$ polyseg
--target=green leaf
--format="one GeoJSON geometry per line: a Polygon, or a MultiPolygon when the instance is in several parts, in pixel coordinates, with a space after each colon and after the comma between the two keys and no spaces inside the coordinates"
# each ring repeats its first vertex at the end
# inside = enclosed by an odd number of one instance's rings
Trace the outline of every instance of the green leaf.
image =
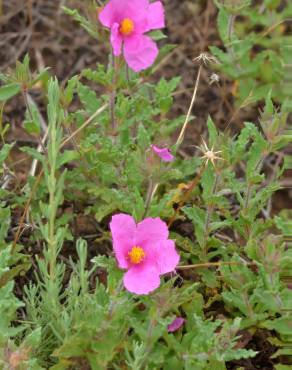
{"type": "Polygon", "coordinates": [[[274,320],[270,320],[263,323],[263,326],[268,329],[277,331],[280,334],[286,336],[291,336],[292,332],[292,319],[290,315],[287,315],[274,320]]]}
{"type": "Polygon", "coordinates": [[[60,100],[60,92],[57,79],[56,78],[50,80],[48,91],[48,105],[47,107],[48,119],[51,130],[54,128],[50,126],[55,126],[57,123],[57,112],[60,100]]]}
{"type": "Polygon", "coordinates": [[[2,243],[3,244],[6,246],[5,238],[7,237],[7,235],[10,225],[11,221],[11,212],[9,207],[0,206],[0,248],[2,247],[2,243]]]}
{"type": "Polygon", "coordinates": [[[283,234],[283,235],[291,238],[292,236],[292,219],[290,214],[290,217],[287,213],[286,218],[284,214],[280,214],[280,215],[275,217],[275,223],[277,227],[283,234]]]}
{"type": "Polygon", "coordinates": [[[44,159],[43,153],[42,155],[38,150],[34,149],[36,148],[27,147],[23,147],[22,146],[21,151],[30,155],[35,159],[36,159],[42,163],[43,163],[44,159]]]}
{"type": "Polygon", "coordinates": [[[101,107],[101,101],[97,98],[96,93],[87,86],[84,85],[80,83],[78,83],[77,87],[77,91],[80,99],[86,110],[91,114],[93,114],[97,109],[101,107]]]}
{"type": "Polygon", "coordinates": [[[98,37],[98,33],[96,28],[93,23],[92,23],[80,14],[77,9],[71,9],[64,6],[62,8],[64,12],[72,17],[73,17],[74,20],[79,23],[81,27],[85,29],[93,38],[97,38],[98,37]]]}
{"type": "Polygon", "coordinates": [[[217,47],[215,46],[210,46],[209,48],[212,53],[223,65],[228,66],[231,64],[231,59],[229,54],[227,53],[226,53],[217,47]]]}
{"type": "Polygon", "coordinates": [[[275,369],[278,370],[291,370],[291,365],[287,365],[279,364],[277,365],[275,365],[275,369]]]}
{"type": "Polygon", "coordinates": [[[34,330],[26,337],[24,342],[25,346],[28,346],[34,348],[32,349],[37,349],[38,346],[41,340],[42,330],[42,328],[40,327],[34,330]]]}
{"type": "Polygon", "coordinates": [[[217,20],[217,24],[219,33],[222,40],[225,45],[229,43],[230,42],[229,37],[229,19],[230,15],[227,13],[223,7],[220,7],[217,20]]]}
{"type": "Polygon", "coordinates": [[[64,165],[68,163],[76,160],[79,159],[80,156],[78,152],[74,150],[65,150],[64,152],[60,154],[57,158],[56,167],[58,169],[64,165]]]}
{"type": "Polygon", "coordinates": [[[111,69],[106,70],[105,66],[100,64],[98,64],[96,70],[89,69],[89,68],[82,71],[82,76],[83,76],[87,79],[103,85],[106,86],[110,85],[112,82],[113,74],[113,70],[111,69]]]}
{"type": "Polygon", "coordinates": [[[162,31],[158,30],[156,30],[149,32],[148,35],[149,36],[154,40],[157,41],[167,38],[167,37],[162,31]]]}
{"type": "Polygon", "coordinates": [[[200,245],[201,246],[203,246],[204,242],[205,225],[206,219],[206,212],[198,207],[194,206],[192,207],[183,207],[182,211],[186,214],[186,215],[193,223],[195,231],[195,234],[200,245]]]}
{"type": "Polygon", "coordinates": [[[150,135],[142,123],[140,123],[138,128],[137,139],[138,144],[141,149],[144,150],[150,147],[151,141],[150,135]]]}
{"type": "Polygon", "coordinates": [[[208,117],[207,124],[209,136],[209,145],[211,148],[215,146],[218,142],[218,133],[215,125],[211,117],[209,115],[208,117]]]}
{"type": "Polygon", "coordinates": [[[16,83],[11,83],[13,84],[10,84],[0,87],[0,101],[4,101],[8,100],[19,93],[21,89],[21,88],[20,84],[16,83]]]}
{"type": "Polygon", "coordinates": [[[0,151],[0,165],[2,165],[4,161],[5,161],[8,156],[10,151],[14,145],[14,143],[10,144],[4,144],[0,151]]]}
{"type": "Polygon", "coordinates": [[[163,77],[156,86],[155,88],[156,96],[156,101],[160,110],[165,113],[168,112],[172,105],[173,100],[172,95],[172,93],[180,82],[180,78],[174,78],[169,81],[166,81],[163,77]]]}
{"type": "Polygon", "coordinates": [[[206,204],[210,204],[213,200],[212,198],[214,190],[214,186],[216,179],[215,171],[213,165],[209,162],[202,176],[201,182],[203,189],[203,197],[206,203],[206,204]]]}
{"type": "Polygon", "coordinates": [[[32,135],[39,135],[41,131],[41,129],[39,125],[36,121],[31,121],[25,121],[24,123],[24,127],[27,132],[32,135]]]}
{"type": "Polygon", "coordinates": [[[66,105],[68,105],[72,102],[74,95],[75,89],[77,85],[78,81],[78,76],[73,76],[72,78],[68,80],[66,88],[64,90],[62,99],[63,99],[66,105]]]}

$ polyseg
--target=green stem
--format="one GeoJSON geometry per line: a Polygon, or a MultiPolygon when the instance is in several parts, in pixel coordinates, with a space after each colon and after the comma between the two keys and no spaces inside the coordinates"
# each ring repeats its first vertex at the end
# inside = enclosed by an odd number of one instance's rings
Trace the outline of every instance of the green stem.
{"type": "Polygon", "coordinates": [[[50,153],[52,153],[50,167],[50,176],[49,184],[50,182],[49,193],[49,206],[50,210],[49,219],[49,238],[48,242],[49,246],[50,262],[49,260],[50,267],[49,272],[50,270],[50,275],[51,279],[55,279],[55,271],[57,254],[57,250],[55,232],[55,221],[57,209],[56,208],[55,194],[56,190],[56,155],[57,151],[56,144],[56,131],[55,127],[51,127],[50,144],[50,153]]]}
{"type": "MultiPolygon", "coordinates": [[[[209,233],[209,226],[213,211],[214,211],[214,205],[212,204],[207,206],[207,210],[205,223],[204,232],[204,255],[206,258],[208,251],[207,244],[207,240],[209,233]]],[[[216,175],[212,190],[212,195],[214,195],[216,193],[219,180],[219,175],[217,172],[216,175]]]]}
{"type": "Polygon", "coordinates": [[[159,184],[154,182],[152,178],[150,178],[148,186],[147,194],[145,204],[145,210],[143,216],[144,219],[149,211],[150,205],[155,194],[159,185],[159,184]]]}
{"type": "Polygon", "coordinates": [[[115,57],[112,51],[111,56],[111,61],[113,73],[111,90],[110,95],[110,104],[109,102],[110,110],[110,115],[111,125],[113,133],[114,135],[116,128],[116,124],[115,109],[116,89],[116,68],[115,57]]]}
{"type": "Polygon", "coordinates": [[[145,352],[142,361],[141,361],[139,369],[146,368],[147,360],[148,356],[150,353],[153,346],[152,335],[153,335],[153,331],[155,327],[156,323],[156,321],[155,319],[151,319],[147,330],[147,338],[145,352]]]}
{"type": "MultiPolygon", "coordinates": [[[[243,213],[246,214],[248,209],[249,205],[250,198],[252,194],[253,185],[254,184],[249,181],[248,180],[248,184],[245,198],[245,202],[244,206],[243,213]]],[[[255,167],[254,172],[258,171],[265,157],[263,155],[258,162],[255,167]]]]}

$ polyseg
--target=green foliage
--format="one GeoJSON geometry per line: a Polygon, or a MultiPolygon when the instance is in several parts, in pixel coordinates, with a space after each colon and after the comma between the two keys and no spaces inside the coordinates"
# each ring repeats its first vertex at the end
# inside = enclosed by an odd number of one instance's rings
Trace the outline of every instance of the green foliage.
{"type": "MultiPolygon", "coordinates": [[[[215,1],[219,9],[217,20],[218,30],[225,49],[211,46],[210,50],[220,63],[218,69],[234,81],[234,93],[239,105],[244,106],[255,103],[265,98],[270,91],[272,91],[272,97],[282,103],[286,100],[291,101],[292,96],[290,83],[292,70],[288,67],[291,60],[291,38],[287,28],[292,12],[291,2],[287,2],[282,9],[278,7],[278,1],[251,4],[251,2],[246,3],[239,1],[236,7],[233,1],[227,1],[223,3],[215,1]],[[290,44],[290,58],[288,55],[290,44]]],[[[292,107],[290,103],[290,112],[292,107]]]]}
{"type": "Polygon", "coordinates": [[[32,74],[30,71],[30,62],[28,54],[26,55],[22,63],[18,61],[16,63],[15,71],[11,71],[6,74],[0,74],[0,80],[5,84],[0,89],[0,101],[5,101],[11,98],[17,94],[21,91],[25,91],[33,87],[36,83],[40,82],[46,84],[48,77],[47,67],[36,75],[32,74]]]}
{"type": "Polygon", "coordinates": [[[67,7],[63,6],[63,11],[70,16],[83,28],[93,37],[96,38],[98,38],[97,26],[93,23],[93,21],[87,19],[79,13],[77,9],[71,9],[67,7]]]}
{"type": "MultiPolygon", "coordinates": [[[[247,96],[250,103],[265,98],[265,104],[259,118],[259,124],[244,121],[242,130],[234,137],[218,130],[210,116],[206,123],[208,133],[203,155],[183,158],[177,145],[172,145],[185,120],[185,116],[175,117],[170,112],[180,78],[150,80],[151,69],[141,76],[129,71],[121,59],[106,67],[97,63],[96,69],[86,69],[62,86],[45,71],[36,76],[30,72],[28,57],[17,63],[15,71],[1,76],[0,101],[4,102],[21,92],[24,98],[37,81],[41,81],[45,94],[46,120],[48,129],[43,151],[31,145],[21,148],[22,153],[38,162],[38,172],[29,177],[25,187],[12,191],[6,185],[1,188],[0,219],[0,363],[2,369],[62,369],[187,369],[226,369],[230,361],[255,357],[254,343],[245,344],[240,335],[247,332],[252,337],[256,331],[265,329],[270,335],[269,340],[277,349],[271,358],[278,370],[285,369],[279,360],[291,354],[291,291],[287,284],[291,278],[291,211],[285,210],[274,216],[271,210],[272,197],[280,188],[279,182],[284,170],[289,167],[289,157],[282,162],[279,153],[291,141],[291,133],[287,128],[289,105],[277,89],[283,74],[281,61],[288,56],[279,45],[285,38],[282,32],[271,49],[272,39],[254,32],[244,37],[247,30],[259,23],[266,27],[271,15],[282,21],[289,6],[280,14],[274,1],[266,1],[263,13],[257,14],[248,0],[219,3],[218,27],[226,52],[212,46],[212,50],[221,63],[220,69],[239,84],[239,97],[241,104],[247,96]],[[176,273],[161,277],[161,286],[148,296],[134,296],[123,288],[123,273],[113,257],[108,225],[111,215],[121,212],[131,214],[138,222],[147,217],[160,217],[170,224],[170,237],[174,239],[181,258],[176,273]],[[173,149],[175,160],[169,163],[161,161],[151,148],[152,144],[173,149]],[[88,235],[87,230],[75,231],[82,217],[89,217],[96,226],[96,234],[88,235]],[[185,324],[174,333],[168,332],[168,325],[178,316],[184,317],[185,324]],[[253,57],[251,51],[256,42],[265,49],[253,57]],[[242,28],[234,21],[238,15],[246,16],[242,28]],[[219,153],[213,162],[207,160],[210,150],[219,153]],[[27,210],[19,222],[19,208],[27,210]],[[272,102],[278,97],[277,109],[272,102]]],[[[36,137],[42,135],[40,111],[34,103],[28,102],[24,122],[25,130],[36,137]]],[[[65,12],[71,16],[94,37],[102,37],[95,24],[77,11],[65,8],[65,12]]],[[[6,144],[3,130],[0,157],[2,181],[6,175],[13,144],[6,144]]],[[[164,38],[163,33],[155,32],[150,35],[157,40],[164,38]]],[[[173,47],[166,44],[160,58],[173,47]]]]}

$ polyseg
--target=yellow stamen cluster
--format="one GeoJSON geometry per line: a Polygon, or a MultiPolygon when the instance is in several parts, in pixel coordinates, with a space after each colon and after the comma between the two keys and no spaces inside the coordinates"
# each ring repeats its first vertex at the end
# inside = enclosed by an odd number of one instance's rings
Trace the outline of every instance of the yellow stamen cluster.
{"type": "Polygon", "coordinates": [[[119,28],[120,33],[124,36],[128,36],[133,33],[134,29],[134,23],[131,19],[127,18],[126,18],[121,22],[120,26],[120,30],[119,28]]]}
{"type": "Polygon", "coordinates": [[[141,247],[137,246],[134,246],[128,254],[129,258],[131,263],[136,264],[138,264],[142,262],[145,256],[145,252],[144,251],[141,247]]]}

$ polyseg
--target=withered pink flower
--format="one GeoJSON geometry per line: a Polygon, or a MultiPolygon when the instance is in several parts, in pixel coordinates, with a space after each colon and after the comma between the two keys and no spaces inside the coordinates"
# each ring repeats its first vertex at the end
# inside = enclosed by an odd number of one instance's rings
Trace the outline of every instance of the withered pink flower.
{"type": "Polygon", "coordinates": [[[172,162],[174,160],[174,156],[173,156],[168,148],[160,148],[154,145],[151,145],[152,150],[160,157],[162,161],[167,162],[172,162]]]}
{"type": "Polygon", "coordinates": [[[175,248],[175,244],[173,240],[168,239],[169,233],[166,223],[159,218],[147,218],[136,225],[134,218],[126,214],[113,215],[110,225],[113,241],[113,247],[119,267],[123,269],[127,269],[123,280],[125,288],[129,291],[140,295],[149,293],[159,287],[161,275],[174,271],[178,263],[180,258],[175,248]]]}
{"type": "Polygon", "coordinates": [[[176,317],[171,324],[168,325],[168,332],[174,332],[176,331],[184,324],[185,320],[184,318],[180,317],[176,317]]]}

